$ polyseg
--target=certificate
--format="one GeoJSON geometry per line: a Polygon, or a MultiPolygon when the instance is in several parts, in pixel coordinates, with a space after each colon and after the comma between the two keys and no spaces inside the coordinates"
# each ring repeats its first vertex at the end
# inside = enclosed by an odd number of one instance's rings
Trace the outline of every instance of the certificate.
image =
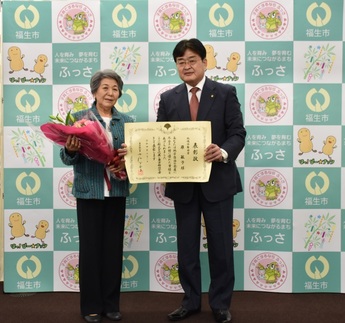
{"type": "Polygon", "coordinates": [[[125,143],[127,144],[126,169],[130,183],[165,182],[208,182],[212,163],[204,162],[204,153],[206,149],[211,143],[211,121],[190,121],[188,122],[143,122],[125,123],[125,143]]]}

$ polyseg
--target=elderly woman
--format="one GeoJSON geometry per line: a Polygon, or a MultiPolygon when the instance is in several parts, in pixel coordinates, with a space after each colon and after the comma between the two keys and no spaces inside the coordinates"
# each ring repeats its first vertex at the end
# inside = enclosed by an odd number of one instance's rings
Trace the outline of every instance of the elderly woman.
{"type": "MultiPolygon", "coordinates": [[[[127,178],[119,180],[113,175],[125,169],[124,157],[127,153],[124,141],[124,123],[133,121],[131,117],[119,112],[114,105],[122,94],[123,82],[119,75],[112,70],[103,70],[95,73],[90,80],[90,87],[95,101],[90,109],[106,130],[121,160],[119,164],[113,165],[106,165],[87,158],[79,153],[82,143],[76,136],[69,136],[65,145],[60,152],[61,161],[66,165],[73,165],[74,175],[74,180],[72,192],[76,199],[79,237],[79,268],[80,300],[81,314],[87,322],[101,322],[102,315],[113,321],[119,321],[122,317],[119,308],[122,269],[123,243],[126,198],[129,194],[129,184],[127,178]]],[[[74,114],[75,118],[86,111],[81,111],[74,114]]]]}

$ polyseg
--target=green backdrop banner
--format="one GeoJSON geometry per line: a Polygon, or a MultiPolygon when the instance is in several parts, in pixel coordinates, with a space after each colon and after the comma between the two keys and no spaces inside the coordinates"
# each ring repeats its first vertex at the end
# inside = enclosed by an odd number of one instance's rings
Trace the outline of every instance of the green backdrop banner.
{"type": "MultiPolygon", "coordinates": [[[[155,0],[97,1],[3,1],[3,13],[4,173],[4,288],[8,292],[78,291],[78,236],[74,198],[71,194],[73,171],[59,160],[59,147],[42,138],[37,130],[52,114],[65,116],[72,109],[85,109],[93,102],[89,88],[89,78],[97,69],[112,68],[125,80],[124,92],[115,107],[138,121],[155,121],[160,94],[181,82],[171,52],[180,39],[196,37],[203,41],[207,50],[207,76],[211,79],[236,85],[248,133],[245,148],[237,161],[243,181],[244,192],[236,196],[233,228],[236,269],[236,290],[306,293],[320,292],[345,293],[345,203],[342,197],[345,181],[344,114],[341,109],[345,101],[344,74],[344,0],[301,0],[289,1],[239,0],[177,1],[155,0]]],[[[125,246],[122,291],[153,291],[182,292],[178,277],[176,246],[176,226],[172,201],[164,197],[164,183],[132,185],[127,204],[124,242],[125,246]]],[[[201,220],[201,259],[203,267],[203,290],[207,292],[209,281],[206,233],[201,220]]]]}

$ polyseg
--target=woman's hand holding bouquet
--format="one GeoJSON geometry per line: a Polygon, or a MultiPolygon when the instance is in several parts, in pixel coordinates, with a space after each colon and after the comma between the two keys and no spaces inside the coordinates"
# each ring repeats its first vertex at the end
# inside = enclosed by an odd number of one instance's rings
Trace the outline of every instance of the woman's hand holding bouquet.
{"type": "Polygon", "coordinates": [[[67,138],[65,146],[66,149],[69,154],[72,155],[77,152],[78,152],[81,147],[81,143],[77,136],[73,135],[69,135],[67,138]]]}
{"type": "Polygon", "coordinates": [[[125,161],[124,157],[127,153],[126,145],[122,143],[121,148],[117,149],[115,155],[111,161],[107,165],[110,172],[114,178],[119,180],[123,180],[127,179],[127,174],[125,170],[125,161]]]}

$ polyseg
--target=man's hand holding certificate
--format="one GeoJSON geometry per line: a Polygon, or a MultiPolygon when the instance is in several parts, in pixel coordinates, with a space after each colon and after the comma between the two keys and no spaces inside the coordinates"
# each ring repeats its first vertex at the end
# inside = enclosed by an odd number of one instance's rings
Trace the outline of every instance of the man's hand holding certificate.
{"type": "Polygon", "coordinates": [[[208,163],[204,161],[204,154],[206,149],[211,143],[211,123],[208,121],[195,121],[189,122],[147,122],[125,123],[125,140],[128,152],[126,156],[126,168],[130,183],[161,182],[208,182],[212,163],[208,163]]]}

